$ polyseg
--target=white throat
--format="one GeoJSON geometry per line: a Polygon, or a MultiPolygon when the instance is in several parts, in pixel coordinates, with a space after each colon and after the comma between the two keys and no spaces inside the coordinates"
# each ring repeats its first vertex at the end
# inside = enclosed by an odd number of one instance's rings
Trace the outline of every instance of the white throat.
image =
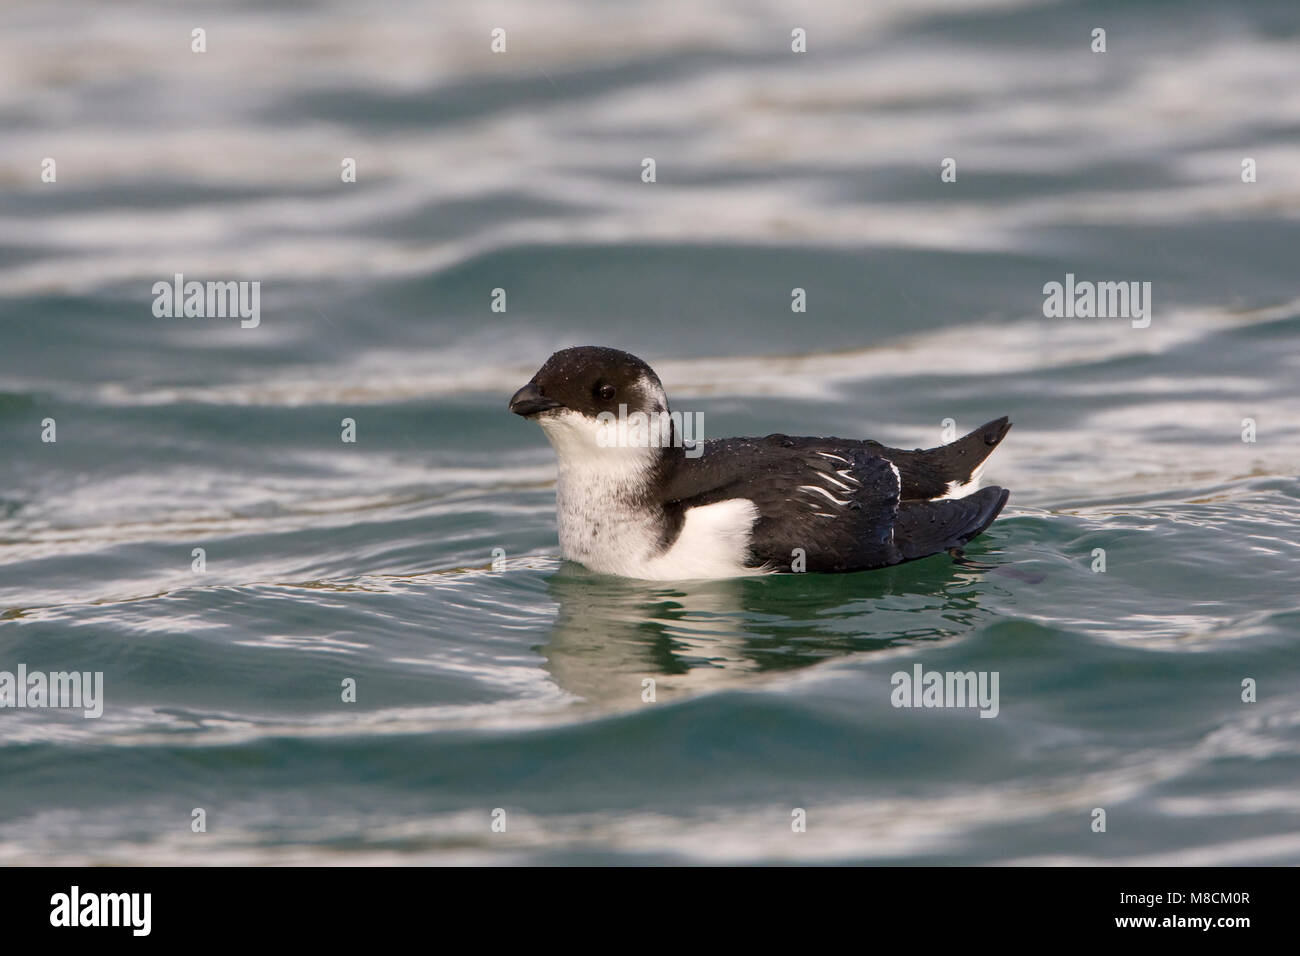
{"type": "Polygon", "coordinates": [[[537,420],[556,452],[560,482],[582,481],[592,483],[591,491],[607,495],[627,497],[636,495],[644,490],[660,452],[658,448],[637,446],[620,439],[616,424],[602,423],[571,409],[558,409],[540,414],[537,420]]]}

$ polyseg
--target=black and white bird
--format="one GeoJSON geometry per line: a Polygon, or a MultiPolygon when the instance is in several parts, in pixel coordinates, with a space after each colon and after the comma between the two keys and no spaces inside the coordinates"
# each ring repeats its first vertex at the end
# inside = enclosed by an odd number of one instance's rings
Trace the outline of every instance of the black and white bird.
{"type": "Polygon", "coordinates": [[[616,349],[586,346],[557,351],[510,401],[510,411],[538,422],[558,455],[557,516],[562,556],[600,573],[643,579],[721,578],[793,570],[840,572],[879,568],[959,548],[987,529],[1006,503],[1009,491],[995,486],[976,491],[980,468],[1011,427],[1006,416],[988,423],[957,441],[934,449],[900,450],[868,440],[784,436],[711,440],[691,448],[674,432],[670,441],[658,440],[659,431],[637,428],[636,412],[653,422],[670,421],[667,397],[656,373],[641,359],[616,349]]]}

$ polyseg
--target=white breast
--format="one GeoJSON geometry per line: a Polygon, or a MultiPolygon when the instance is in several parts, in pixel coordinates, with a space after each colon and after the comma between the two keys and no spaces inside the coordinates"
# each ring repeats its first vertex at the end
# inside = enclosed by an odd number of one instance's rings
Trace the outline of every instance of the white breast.
{"type": "Polygon", "coordinates": [[[756,506],[748,499],[732,499],[687,510],[678,536],[666,550],[662,550],[662,515],[647,511],[640,502],[659,450],[651,448],[598,447],[590,432],[589,419],[568,410],[538,419],[557,452],[557,519],[562,556],[600,573],[644,579],[669,580],[700,578],[726,578],[763,572],[746,566],[753,526],[759,514],[756,506]]]}
{"type": "Polygon", "coordinates": [[[557,516],[562,556],[600,573],[652,580],[677,580],[707,578],[726,578],[762,573],[757,569],[746,567],[753,524],[759,515],[756,506],[748,499],[732,499],[687,510],[678,536],[666,550],[661,550],[660,517],[619,505],[617,500],[593,496],[588,489],[562,479],[557,487],[557,516]]]}

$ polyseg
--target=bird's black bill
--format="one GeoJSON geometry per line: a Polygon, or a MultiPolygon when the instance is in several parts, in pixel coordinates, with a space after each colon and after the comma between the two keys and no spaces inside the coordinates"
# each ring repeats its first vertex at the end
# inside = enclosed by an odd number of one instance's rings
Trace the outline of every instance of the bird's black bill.
{"type": "Polygon", "coordinates": [[[530,383],[517,391],[510,400],[509,410],[513,413],[526,417],[547,410],[560,407],[560,403],[543,395],[537,385],[530,383]]]}

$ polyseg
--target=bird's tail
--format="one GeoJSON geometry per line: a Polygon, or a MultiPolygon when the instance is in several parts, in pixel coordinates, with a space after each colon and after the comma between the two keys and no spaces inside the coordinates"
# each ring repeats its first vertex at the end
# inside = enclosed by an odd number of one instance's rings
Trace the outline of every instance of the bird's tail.
{"type": "Polygon", "coordinates": [[[977,480],[982,465],[1005,436],[1011,427],[1011,422],[1005,416],[982,425],[964,436],[948,444],[934,448],[908,451],[880,446],[878,453],[890,459],[900,470],[902,499],[929,500],[960,492],[977,480]]]}
{"type": "Polygon", "coordinates": [[[1009,491],[996,486],[990,486],[964,498],[933,501],[904,501],[900,503],[894,523],[894,543],[906,561],[943,552],[951,548],[962,547],[988,528],[1008,500],[1009,491]]]}

